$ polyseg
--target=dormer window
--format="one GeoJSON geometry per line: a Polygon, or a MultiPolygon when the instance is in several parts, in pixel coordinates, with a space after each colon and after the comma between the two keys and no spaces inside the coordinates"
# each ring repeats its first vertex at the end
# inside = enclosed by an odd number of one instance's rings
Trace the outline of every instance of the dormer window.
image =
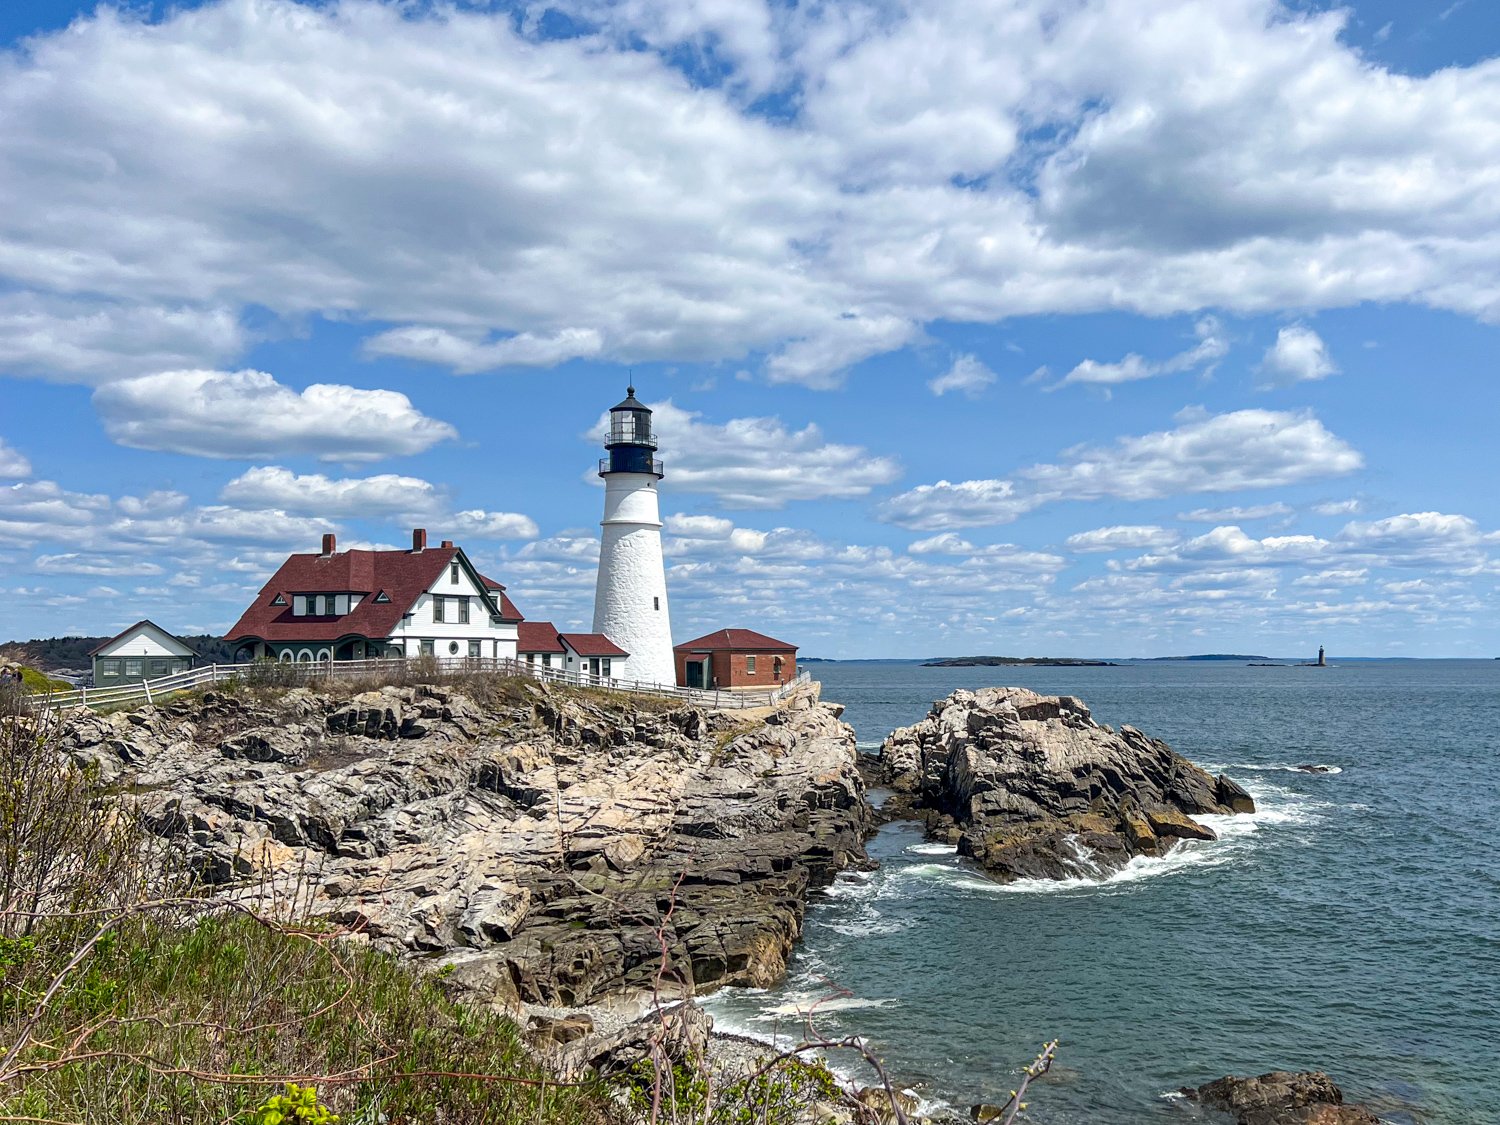
{"type": "Polygon", "coordinates": [[[288,602],[284,594],[277,593],[270,603],[272,606],[283,607],[287,606],[288,602]]]}
{"type": "Polygon", "coordinates": [[[374,599],[374,603],[379,604],[388,604],[391,600],[387,594],[383,591],[378,592],[374,599]]]}

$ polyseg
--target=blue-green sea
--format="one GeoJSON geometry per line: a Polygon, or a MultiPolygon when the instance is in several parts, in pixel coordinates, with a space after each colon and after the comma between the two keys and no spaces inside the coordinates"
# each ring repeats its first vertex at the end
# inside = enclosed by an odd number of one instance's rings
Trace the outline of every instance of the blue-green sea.
{"type": "Polygon", "coordinates": [[[727,991],[708,1001],[721,1027],[761,1036],[799,1034],[798,1009],[823,996],[816,1023],[828,1035],[860,1034],[930,1106],[1002,1100],[1045,1039],[1060,1038],[1057,1065],[1032,1093],[1030,1119],[1042,1125],[1150,1125],[1198,1120],[1198,1110],[1172,1092],[1223,1075],[1320,1068],[1389,1121],[1447,1125],[1500,1124],[1500,661],[1354,661],[1325,668],[1252,668],[1236,663],[1144,662],[1109,668],[932,669],[898,662],[810,665],[867,750],[955,688],[1007,683],[1084,698],[1100,723],[1136,725],[1211,770],[1224,770],[1250,788],[1261,808],[1253,817],[1210,818],[1221,840],[1187,846],[1163,860],[1139,860],[1111,878],[998,886],[909,825],[888,826],[870,845],[880,871],[844,875],[810,910],[804,938],[784,986],[767,992],[727,991]],[[1289,768],[1308,762],[1338,770],[1312,775],[1289,768]]]}

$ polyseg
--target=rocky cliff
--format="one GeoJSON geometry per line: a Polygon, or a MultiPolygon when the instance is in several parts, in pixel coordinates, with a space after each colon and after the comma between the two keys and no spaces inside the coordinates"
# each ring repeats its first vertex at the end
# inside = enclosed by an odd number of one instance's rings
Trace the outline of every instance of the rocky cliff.
{"type": "Polygon", "coordinates": [[[60,742],[73,758],[92,763],[139,807],[155,832],[181,841],[211,883],[262,882],[283,898],[299,894],[313,914],[359,929],[380,946],[441,958],[448,976],[491,1001],[569,1006],[656,986],[665,951],[667,993],[732,984],[764,986],[778,979],[800,930],[807,893],[846,865],[862,863],[868,815],[851,731],[812,686],[755,718],[528,683],[473,693],[436,686],[388,687],[345,698],[300,689],[264,696],[219,694],[102,717],[78,710],[65,718],[60,742]]]}
{"type": "Polygon", "coordinates": [[[934,834],[949,839],[998,878],[1060,878],[1119,867],[1137,855],[1160,856],[1183,840],[1216,838],[1212,829],[1192,819],[1194,815],[1251,812],[1255,807],[1247,792],[1225,776],[1215,777],[1129,725],[1116,731],[1095,722],[1086,706],[1075,697],[1045,697],[1022,688],[986,688],[977,692],[959,691],[935,705],[925,720],[889,735],[880,751],[880,780],[898,792],[891,806],[925,815],[934,834]]]}

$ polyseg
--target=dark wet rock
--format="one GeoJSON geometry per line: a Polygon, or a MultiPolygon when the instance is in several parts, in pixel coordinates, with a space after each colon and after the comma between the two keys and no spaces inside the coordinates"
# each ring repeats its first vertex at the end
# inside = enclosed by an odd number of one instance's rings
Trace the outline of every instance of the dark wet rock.
{"type": "Polygon", "coordinates": [[[437,955],[452,965],[449,983],[489,1003],[572,1006],[621,992],[706,991],[729,983],[765,987],[778,981],[801,930],[807,895],[848,866],[867,866],[862,844],[871,825],[852,732],[811,688],[795,693],[765,719],[648,704],[536,684],[486,704],[443,686],[388,687],[341,699],[300,688],[268,697],[211,692],[201,698],[104,717],[80,710],[67,716],[59,743],[76,760],[93,763],[139,808],[152,831],[182,842],[209,883],[249,882],[309,899],[312,911],[391,950],[437,955]]]}
{"type": "Polygon", "coordinates": [[[1207,1107],[1230,1114],[1237,1125],[1379,1125],[1379,1117],[1359,1105],[1345,1105],[1342,1091],[1324,1072],[1272,1072],[1255,1077],[1225,1077],[1196,1088],[1184,1088],[1183,1093],[1207,1107]]]}
{"type": "Polygon", "coordinates": [[[892,815],[914,814],[925,820],[931,837],[957,843],[958,849],[1001,879],[1074,877],[1114,870],[1137,856],[1162,856],[1185,840],[1215,840],[1216,834],[1193,816],[1254,811],[1249,794],[1229,778],[1213,776],[1130,725],[1115,731],[1094,721],[1085,703],[1071,696],[1047,697],[1021,688],[987,688],[977,692],[959,691],[935,705],[923,722],[894,732],[881,747],[879,781],[894,791],[892,815]]]}

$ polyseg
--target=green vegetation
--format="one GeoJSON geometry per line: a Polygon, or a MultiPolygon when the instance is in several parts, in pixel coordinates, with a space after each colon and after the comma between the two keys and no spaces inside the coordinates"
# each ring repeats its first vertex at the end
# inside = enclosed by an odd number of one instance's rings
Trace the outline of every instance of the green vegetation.
{"type": "MultiPolygon", "coordinates": [[[[26,1115],[63,1121],[97,1119],[94,1107],[107,1107],[112,1120],[176,1122],[331,1122],[331,1118],[287,1111],[267,1094],[292,1081],[307,1092],[277,1098],[308,1099],[343,1122],[423,1123],[437,1120],[462,1125],[541,1121],[554,1125],[590,1125],[609,1120],[605,1105],[589,1090],[553,1084],[523,1050],[514,1024],[499,1015],[449,1002],[435,982],[419,979],[392,958],[314,930],[273,925],[235,914],[196,918],[157,912],[133,917],[100,944],[51,1005],[13,1068],[20,1080],[0,1088],[0,1117],[26,1115]]],[[[23,956],[10,951],[2,982],[8,1001],[0,1026],[8,1043],[42,987],[62,965],[45,930],[23,956]]]]}
{"type": "Polygon", "coordinates": [[[809,1106],[817,1102],[838,1102],[843,1096],[837,1079],[822,1061],[786,1058],[723,1088],[712,1088],[707,1075],[678,1061],[669,1070],[661,1069],[658,1089],[658,1070],[650,1060],[643,1060],[617,1078],[630,1107],[644,1117],[650,1114],[654,1101],[659,1103],[658,1118],[663,1121],[689,1121],[703,1125],[792,1125],[804,1117],[809,1106]]]}
{"type": "Polygon", "coordinates": [[[502,1015],[452,1002],[438,984],[333,928],[199,895],[179,854],[112,802],[96,776],[51,752],[49,724],[12,705],[0,711],[0,1120],[160,1122],[170,1125],[315,1122],[346,1125],[507,1125],[605,1125],[617,1112],[596,1090],[556,1083],[524,1050],[516,1026],[502,1015]]]}
{"type": "Polygon", "coordinates": [[[27,691],[44,692],[71,690],[73,685],[67,682],[49,677],[33,668],[23,665],[21,669],[22,682],[27,691]]]}

